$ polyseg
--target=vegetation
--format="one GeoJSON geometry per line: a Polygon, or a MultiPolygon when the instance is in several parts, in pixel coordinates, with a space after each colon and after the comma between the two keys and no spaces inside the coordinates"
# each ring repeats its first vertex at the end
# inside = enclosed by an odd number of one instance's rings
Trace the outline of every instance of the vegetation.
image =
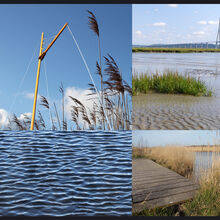
{"type": "Polygon", "coordinates": [[[196,96],[212,96],[212,91],[207,89],[205,83],[188,75],[182,75],[177,72],[172,72],[174,71],[167,70],[161,75],[157,73],[153,75],[147,74],[133,74],[132,79],[132,93],[133,95],[137,95],[140,93],[145,93],[145,94],[151,91],[159,93],[176,94],[184,94],[196,96]]]}
{"type": "Polygon", "coordinates": [[[155,162],[178,173],[183,176],[188,177],[192,177],[193,173],[194,161],[194,153],[186,150],[184,147],[178,147],[169,146],[165,147],[133,147],[132,150],[132,157],[135,158],[146,158],[150,159],[155,162]]]}
{"type": "MultiPolygon", "coordinates": [[[[132,90],[128,83],[124,80],[117,64],[113,57],[109,54],[104,56],[105,64],[105,69],[102,65],[101,60],[100,33],[98,23],[96,17],[91,11],[87,11],[88,13],[89,27],[95,34],[98,39],[98,43],[99,61],[96,62],[97,74],[100,78],[100,89],[99,93],[102,100],[98,99],[98,95],[94,84],[89,83],[90,94],[88,94],[88,100],[93,99],[93,106],[91,109],[87,107],[75,97],[70,96],[68,97],[72,102],[70,113],[71,115],[71,120],[67,121],[65,114],[65,109],[64,88],[62,82],[59,88],[62,100],[62,106],[59,108],[62,109],[62,117],[60,118],[55,104],[50,106],[49,102],[45,96],[41,96],[40,100],[40,104],[46,108],[49,112],[51,124],[51,128],[45,124],[45,122],[40,111],[38,111],[38,116],[35,120],[35,129],[39,130],[44,129],[61,130],[77,130],[92,129],[90,130],[99,129],[106,130],[110,129],[119,130],[130,130],[131,126],[131,111],[129,103],[132,94],[132,90]]],[[[8,130],[12,130],[15,126],[19,130],[30,130],[31,117],[27,115],[22,119],[18,119],[16,115],[14,114],[12,119],[9,120],[8,130]]]]}
{"type": "MultiPolygon", "coordinates": [[[[211,166],[208,171],[204,172],[199,181],[200,187],[193,199],[182,203],[171,206],[151,209],[145,209],[139,213],[133,213],[133,215],[143,216],[220,216],[220,160],[216,158],[213,158],[213,162],[211,166]]],[[[144,147],[142,150],[141,147],[133,147],[133,158],[139,158],[143,157],[151,159],[160,164],[186,177],[190,177],[192,173],[192,167],[194,163],[189,161],[194,157],[192,156],[193,152],[188,151],[186,147],[161,147],[151,148],[144,147]],[[181,164],[182,167],[176,168],[181,164]],[[186,154],[188,156],[183,156],[186,154]]]]}
{"type": "Polygon", "coordinates": [[[198,152],[220,152],[220,146],[218,145],[210,145],[212,146],[208,145],[200,146],[196,146],[192,145],[194,146],[186,146],[185,148],[188,150],[198,152]]]}
{"type": "Polygon", "coordinates": [[[153,52],[158,53],[195,53],[212,52],[220,52],[220,49],[201,48],[156,48],[144,47],[141,47],[137,48],[132,48],[132,52],[140,52],[155,53],[153,52]]]}

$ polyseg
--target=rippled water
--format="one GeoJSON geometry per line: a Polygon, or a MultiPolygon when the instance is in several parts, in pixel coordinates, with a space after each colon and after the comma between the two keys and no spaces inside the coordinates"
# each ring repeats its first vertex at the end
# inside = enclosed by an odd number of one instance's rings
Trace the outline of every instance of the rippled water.
{"type": "Polygon", "coordinates": [[[178,129],[183,130],[198,130],[202,129],[206,130],[219,129],[220,127],[220,98],[217,103],[215,97],[199,97],[179,95],[153,94],[147,94],[133,97],[132,100],[133,105],[132,120],[133,125],[132,126],[132,130],[147,129],[155,130],[162,129],[170,129],[174,130],[178,129]]]}
{"type": "Polygon", "coordinates": [[[214,91],[214,97],[197,97],[185,95],[153,94],[148,94],[140,97],[136,96],[132,98],[133,114],[132,112],[133,129],[220,129],[220,53],[189,53],[185,54],[169,53],[133,53],[132,58],[133,71],[137,73],[156,73],[158,70],[160,74],[166,69],[177,71],[183,74],[188,73],[193,76],[200,79],[206,83],[206,85],[214,91]]]}
{"type": "Polygon", "coordinates": [[[26,215],[30,216],[47,215],[57,216],[76,215],[131,215],[131,157],[131,131],[116,131],[112,132],[92,131],[58,132],[42,131],[28,132],[30,131],[2,131],[0,134],[0,216],[17,215],[26,215]]]}

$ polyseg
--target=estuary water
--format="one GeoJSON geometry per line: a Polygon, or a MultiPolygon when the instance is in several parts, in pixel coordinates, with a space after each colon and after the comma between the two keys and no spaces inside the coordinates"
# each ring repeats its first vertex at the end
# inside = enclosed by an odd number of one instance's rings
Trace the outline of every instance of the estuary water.
{"type": "Polygon", "coordinates": [[[24,215],[31,216],[47,215],[54,216],[83,215],[131,215],[132,165],[132,144],[131,131],[114,131],[110,132],[98,131],[73,131],[69,132],[55,131],[0,131],[0,216],[24,215]]]}
{"type": "Polygon", "coordinates": [[[133,53],[132,56],[133,73],[137,74],[142,73],[154,74],[157,72],[161,75],[166,69],[177,71],[182,74],[188,74],[205,82],[208,88],[212,90],[214,93],[213,97],[197,97],[185,95],[152,94],[138,96],[134,96],[132,100],[133,108],[132,120],[133,122],[133,129],[208,129],[220,129],[220,53],[187,53],[183,54],[173,53],[133,53]]]}
{"type": "MultiPolygon", "coordinates": [[[[205,173],[212,168],[213,164],[214,163],[219,161],[220,159],[220,152],[195,152],[194,172],[195,177],[198,179],[205,173]]],[[[220,166],[219,169],[220,171],[220,166]]]]}

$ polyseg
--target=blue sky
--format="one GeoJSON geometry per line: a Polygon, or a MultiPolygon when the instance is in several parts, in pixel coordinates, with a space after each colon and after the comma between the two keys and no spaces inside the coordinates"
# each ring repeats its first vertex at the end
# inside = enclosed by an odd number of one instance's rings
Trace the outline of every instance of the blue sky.
{"type": "Polygon", "coordinates": [[[140,143],[146,146],[151,147],[156,146],[177,145],[177,146],[184,145],[184,146],[191,145],[198,145],[203,144],[201,145],[212,144],[219,144],[220,142],[220,131],[212,130],[133,130],[132,133],[132,146],[136,146],[140,143]]]}
{"type": "MultiPolygon", "coordinates": [[[[0,25],[1,29],[0,42],[1,53],[0,54],[0,71],[1,75],[0,86],[0,123],[2,118],[1,113],[12,112],[18,116],[24,113],[28,113],[32,112],[33,100],[33,95],[34,91],[41,35],[43,31],[45,35],[45,48],[53,38],[49,39],[50,35],[55,35],[67,21],[84,55],[98,88],[100,78],[95,74],[96,70],[96,60],[98,60],[98,43],[97,38],[93,31],[88,28],[88,16],[87,9],[94,13],[98,21],[100,32],[102,55],[110,54],[116,61],[122,73],[123,78],[130,83],[131,77],[131,5],[71,5],[65,4],[63,5],[0,5],[0,25]],[[19,86],[21,82],[32,56],[33,56],[33,62],[31,62],[29,70],[20,89],[19,86]],[[14,104],[10,112],[9,111],[14,99],[16,97],[14,104]]],[[[67,28],[66,28],[48,52],[43,62],[45,61],[48,81],[50,100],[59,102],[61,97],[59,90],[59,86],[62,80],[65,90],[69,94],[78,95],[78,99],[83,95],[91,82],[83,62],[67,28]]],[[[46,81],[44,70],[44,63],[42,63],[38,94],[47,96],[46,81]]],[[[43,109],[38,104],[39,109],[43,109]]],[[[102,62],[104,65],[104,58],[102,62]]]]}
{"type": "Polygon", "coordinates": [[[132,37],[133,44],[140,44],[147,45],[157,43],[181,43],[200,42],[215,41],[217,36],[220,6],[220,4],[147,4],[143,5],[133,5],[132,10],[132,37]]]}

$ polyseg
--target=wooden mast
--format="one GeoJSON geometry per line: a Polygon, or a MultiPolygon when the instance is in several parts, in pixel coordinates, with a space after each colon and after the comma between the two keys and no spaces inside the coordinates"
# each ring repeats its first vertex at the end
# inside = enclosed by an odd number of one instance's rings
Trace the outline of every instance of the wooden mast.
{"type": "Polygon", "coordinates": [[[34,130],[35,115],[36,109],[37,98],[38,88],[39,80],[40,70],[41,62],[44,58],[46,54],[50,48],[54,43],[56,40],[60,35],[68,24],[69,23],[66,23],[55,37],[51,43],[49,45],[46,50],[42,53],[43,43],[44,34],[42,31],[41,40],[40,51],[38,59],[38,64],[37,75],[35,89],[34,101],[33,106],[32,117],[31,126],[30,130],[34,130]]]}
{"type": "MultiPolygon", "coordinates": [[[[33,106],[32,117],[31,126],[30,130],[33,130],[34,128],[35,115],[36,107],[37,98],[38,88],[39,78],[40,72],[41,60],[42,59],[38,58],[38,64],[37,75],[35,89],[34,101],[33,106]]],[[[42,31],[41,40],[40,51],[39,56],[41,56],[42,52],[43,42],[44,34],[42,31]]]]}

